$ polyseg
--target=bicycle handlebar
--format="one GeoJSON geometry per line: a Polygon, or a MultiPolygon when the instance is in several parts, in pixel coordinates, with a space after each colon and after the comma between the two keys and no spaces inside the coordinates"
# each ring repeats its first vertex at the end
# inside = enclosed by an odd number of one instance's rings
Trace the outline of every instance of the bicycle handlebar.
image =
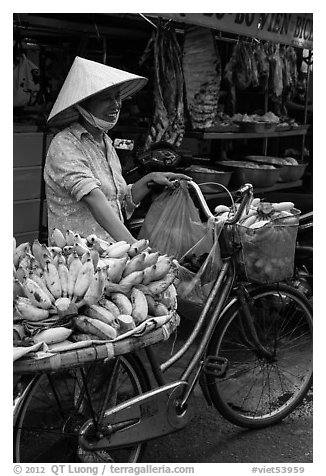
{"type": "MultiPolygon", "coordinates": [[[[253,194],[253,186],[250,184],[244,184],[235,192],[235,196],[242,199],[241,200],[239,207],[233,216],[227,219],[225,223],[230,225],[234,224],[239,221],[240,218],[244,209],[252,198],[253,194]]],[[[193,189],[195,192],[203,211],[207,218],[213,218],[215,217],[209,208],[206,201],[204,196],[198,184],[197,184],[191,180],[188,183],[193,189]]]]}

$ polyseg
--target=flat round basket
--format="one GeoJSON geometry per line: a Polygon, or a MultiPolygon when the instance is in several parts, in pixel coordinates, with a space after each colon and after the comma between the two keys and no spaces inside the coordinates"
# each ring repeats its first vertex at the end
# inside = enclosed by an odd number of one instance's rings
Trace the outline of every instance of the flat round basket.
{"type": "Polygon", "coordinates": [[[114,358],[120,355],[135,351],[163,340],[167,340],[179,325],[180,319],[176,312],[171,312],[165,321],[159,318],[150,319],[145,326],[140,325],[134,330],[127,333],[125,337],[122,336],[114,341],[83,341],[83,347],[75,348],[76,349],[57,352],[48,352],[48,357],[44,351],[41,357],[35,353],[27,354],[26,356],[15,361],[13,365],[14,374],[36,374],[34,373],[57,371],[77,367],[85,364],[106,359],[114,358]]]}

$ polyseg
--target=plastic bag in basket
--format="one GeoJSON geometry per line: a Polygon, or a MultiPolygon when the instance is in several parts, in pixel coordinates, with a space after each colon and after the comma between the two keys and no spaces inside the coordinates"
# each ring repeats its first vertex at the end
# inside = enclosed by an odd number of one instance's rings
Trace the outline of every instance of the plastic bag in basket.
{"type": "Polygon", "coordinates": [[[157,249],[161,253],[165,253],[179,259],[183,256],[185,252],[201,239],[205,234],[206,228],[206,224],[201,221],[198,211],[194,204],[185,181],[180,181],[180,185],[172,191],[168,189],[164,190],[153,202],[149,209],[139,234],[138,238],[145,238],[150,240],[150,245],[153,249],[157,249]]]}
{"type": "Polygon", "coordinates": [[[200,240],[190,249],[185,254],[180,260],[179,275],[179,281],[177,285],[177,291],[179,299],[197,304],[201,306],[205,303],[219,272],[222,263],[219,243],[218,238],[225,222],[212,219],[207,222],[207,230],[204,237],[200,240]]]}
{"type": "Polygon", "coordinates": [[[239,262],[243,269],[248,280],[263,283],[267,283],[278,282],[292,277],[294,268],[294,260],[296,240],[300,214],[299,210],[293,209],[291,213],[293,217],[287,218],[276,218],[260,228],[254,230],[237,224],[237,234],[242,246],[242,248],[239,258],[239,262]]]}

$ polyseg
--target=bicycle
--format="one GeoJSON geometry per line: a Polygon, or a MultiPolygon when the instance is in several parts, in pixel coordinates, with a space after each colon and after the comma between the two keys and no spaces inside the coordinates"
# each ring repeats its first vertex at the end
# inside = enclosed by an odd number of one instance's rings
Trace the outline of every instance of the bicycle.
{"type": "MultiPolygon", "coordinates": [[[[238,276],[236,256],[239,251],[237,247],[223,258],[223,263],[208,298],[188,339],[166,362],[158,364],[153,347],[147,346],[144,351],[151,368],[151,379],[137,352],[121,355],[108,361],[98,358],[61,371],[43,372],[22,384],[16,396],[14,410],[14,459],[18,462],[136,462],[140,460],[147,441],[183,429],[188,422],[191,414],[190,397],[198,381],[208,402],[212,405],[227,419],[236,425],[247,428],[261,428],[280,422],[302,402],[312,384],[312,306],[303,294],[287,283],[261,284],[247,282],[238,276]],[[178,380],[166,382],[163,374],[180,359],[198,338],[199,342],[194,353],[187,363],[178,380]]],[[[227,225],[235,225],[252,196],[252,186],[246,183],[238,192],[240,204],[234,216],[225,221],[227,225]]],[[[198,186],[190,182],[207,217],[213,217],[198,186]]]]}

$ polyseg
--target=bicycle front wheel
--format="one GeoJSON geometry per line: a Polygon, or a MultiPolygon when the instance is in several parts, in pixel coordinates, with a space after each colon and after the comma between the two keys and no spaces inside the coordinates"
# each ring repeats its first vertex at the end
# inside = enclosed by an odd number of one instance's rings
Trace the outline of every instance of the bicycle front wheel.
{"type": "Polygon", "coordinates": [[[279,422],[288,415],[299,405],[310,388],[312,380],[313,354],[312,336],[313,336],[312,308],[309,302],[300,292],[285,284],[260,286],[249,293],[249,309],[256,339],[248,326],[240,303],[237,300],[220,320],[212,337],[208,350],[208,354],[226,359],[227,367],[225,374],[221,377],[207,375],[206,379],[212,402],[225,418],[237,425],[248,428],[260,428],[279,422]],[[262,352],[261,345],[268,351],[262,352]]]}
{"type": "Polygon", "coordinates": [[[130,447],[111,450],[88,451],[82,448],[79,442],[79,431],[83,424],[90,419],[97,421],[106,409],[149,390],[149,385],[147,375],[143,367],[137,359],[131,355],[125,355],[106,363],[102,362],[95,362],[94,364],[65,371],[41,375],[35,378],[30,390],[21,405],[14,430],[14,461],[26,463],[39,462],[58,462],[62,463],[71,462],[97,463],[104,462],[138,462],[144,449],[143,443],[130,447]],[[114,368],[115,372],[114,385],[109,386],[114,368]]]}

